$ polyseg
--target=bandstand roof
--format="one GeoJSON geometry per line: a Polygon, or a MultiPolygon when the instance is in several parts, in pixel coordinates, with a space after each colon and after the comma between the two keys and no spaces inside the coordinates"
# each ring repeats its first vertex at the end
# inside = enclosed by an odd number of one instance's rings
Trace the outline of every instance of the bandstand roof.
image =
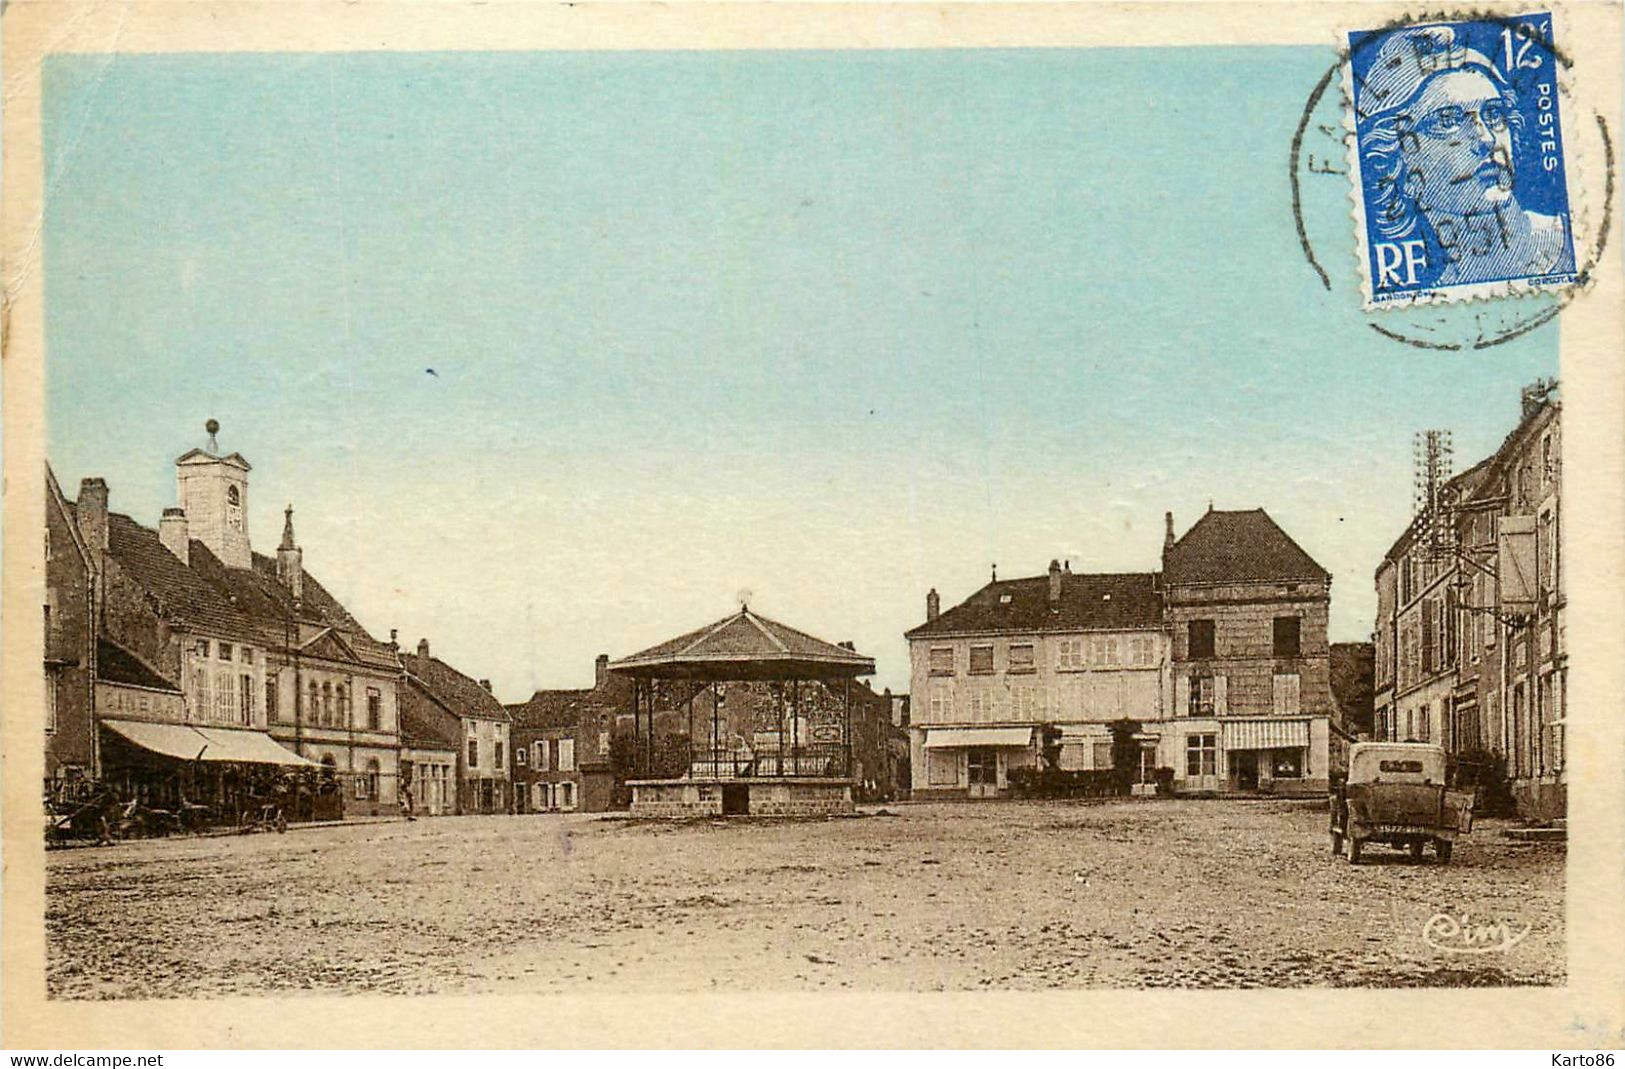
{"type": "Polygon", "coordinates": [[[758,615],[743,607],[739,612],[714,623],[609,664],[610,672],[642,678],[680,678],[710,680],[778,680],[850,677],[874,673],[874,660],[848,647],[826,641],[758,615]]]}

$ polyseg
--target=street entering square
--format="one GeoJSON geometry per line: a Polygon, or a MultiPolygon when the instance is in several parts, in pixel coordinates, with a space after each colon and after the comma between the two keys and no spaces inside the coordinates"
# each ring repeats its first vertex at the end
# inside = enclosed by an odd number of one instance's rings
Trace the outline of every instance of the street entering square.
{"type": "Polygon", "coordinates": [[[157,840],[52,852],[48,858],[48,987],[52,998],[180,998],[345,993],[430,994],[809,990],[937,990],[1108,987],[1237,987],[1560,984],[1564,981],[1563,846],[1503,839],[1497,822],[1483,822],[1459,843],[1449,866],[1374,847],[1359,867],[1330,854],[1325,803],[1294,801],[1116,800],[1098,803],[914,803],[827,821],[716,820],[669,824],[590,815],[480,816],[297,829],[284,834],[157,840]],[[1456,924],[1526,932],[1510,946],[1462,948],[1436,937],[1456,924]]]}

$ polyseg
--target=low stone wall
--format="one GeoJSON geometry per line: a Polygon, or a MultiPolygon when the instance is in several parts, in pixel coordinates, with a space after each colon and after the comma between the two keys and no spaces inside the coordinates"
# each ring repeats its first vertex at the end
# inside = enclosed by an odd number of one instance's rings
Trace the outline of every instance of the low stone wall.
{"type": "Polygon", "coordinates": [[[823,816],[855,813],[851,782],[846,780],[801,778],[790,779],[742,778],[730,780],[691,780],[633,781],[629,784],[632,794],[630,815],[634,817],[670,819],[723,816],[723,786],[743,789],[749,794],[747,815],[776,817],[823,816]]]}

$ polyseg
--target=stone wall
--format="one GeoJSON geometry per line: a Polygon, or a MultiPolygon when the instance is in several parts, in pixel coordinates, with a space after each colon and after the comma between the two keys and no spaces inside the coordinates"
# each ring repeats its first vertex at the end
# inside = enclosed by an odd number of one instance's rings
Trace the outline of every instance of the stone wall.
{"type": "MultiPolygon", "coordinates": [[[[787,817],[813,817],[852,813],[855,809],[850,782],[844,780],[770,779],[742,779],[726,782],[731,786],[744,787],[749,793],[748,814],[752,816],[787,817]]],[[[633,782],[631,816],[664,819],[723,816],[723,781],[698,782],[688,781],[645,782],[633,782]]]]}

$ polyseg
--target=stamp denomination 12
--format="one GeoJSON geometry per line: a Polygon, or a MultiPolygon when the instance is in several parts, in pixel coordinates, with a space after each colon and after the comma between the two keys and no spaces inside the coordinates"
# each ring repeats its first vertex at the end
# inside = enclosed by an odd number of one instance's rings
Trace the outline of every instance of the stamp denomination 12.
{"type": "Polygon", "coordinates": [[[1352,131],[1349,158],[1363,294],[1367,308],[1512,295],[1565,287],[1577,278],[1551,15],[1543,13],[1515,17],[1415,24],[1351,33],[1344,75],[1352,131]]]}

